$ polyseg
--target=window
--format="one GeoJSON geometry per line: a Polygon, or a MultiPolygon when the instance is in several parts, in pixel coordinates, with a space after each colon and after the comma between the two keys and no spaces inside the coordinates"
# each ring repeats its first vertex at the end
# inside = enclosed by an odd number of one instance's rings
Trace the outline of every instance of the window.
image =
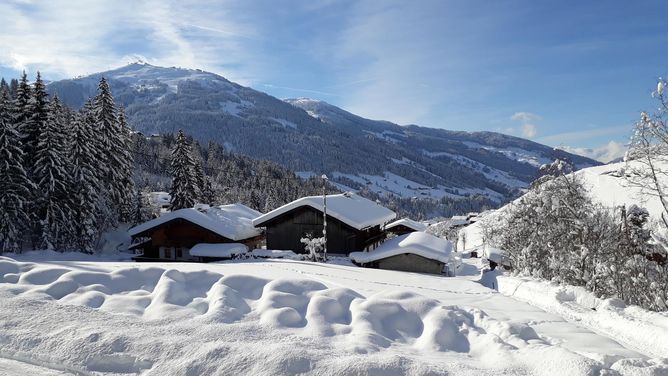
{"type": "Polygon", "coordinates": [[[172,255],[171,248],[166,247],[164,248],[163,249],[163,258],[170,259],[172,258],[172,255]]]}
{"type": "Polygon", "coordinates": [[[178,247],[175,250],[175,257],[177,258],[181,258],[183,257],[182,248],[178,247]]]}

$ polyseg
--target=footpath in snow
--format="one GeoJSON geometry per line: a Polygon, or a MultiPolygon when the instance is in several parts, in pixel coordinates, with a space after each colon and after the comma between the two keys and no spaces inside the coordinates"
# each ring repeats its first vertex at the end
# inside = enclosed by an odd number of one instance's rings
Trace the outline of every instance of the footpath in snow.
{"type": "Polygon", "coordinates": [[[46,369],[79,374],[140,374],[163,375],[214,374],[372,374],[543,375],[643,374],[654,375],[668,372],[668,362],[629,348],[614,340],[525,303],[510,298],[465,278],[451,278],[286,260],[252,261],[211,264],[141,264],[122,262],[79,262],[73,261],[23,262],[0,256],[0,358],[46,369]]]}

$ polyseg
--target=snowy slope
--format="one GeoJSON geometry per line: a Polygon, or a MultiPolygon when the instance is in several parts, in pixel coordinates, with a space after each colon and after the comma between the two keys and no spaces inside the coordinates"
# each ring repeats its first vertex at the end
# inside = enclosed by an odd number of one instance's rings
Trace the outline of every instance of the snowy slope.
{"type": "MultiPolygon", "coordinates": [[[[96,92],[98,80],[103,76],[108,80],[116,101],[125,107],[130,125],[145,134],[173,133],[180,128],[201,142],[216,141],[232,151],[255,158],[272,160],[294,171],[312,171],[317,174],[338,172],[357,177],[369,176],[382,179],[394,176],[404,179],[400,189],[378,185],[374,190],[406,198],[433,200],[448,197],[466,200],[477,193],[500,203],[514,196],[517,189],[526,186],[536,174],[536,161],[552,160],[559,155],[565,155],[575,160],[578,165],[594,165],[598,162],[559,151],[527,140],[489,132],[458,132],[414,126],[401,126],[390,122],[365,119],[326,103],[305,98],[284,101],[253,89],[236,84],[216,74],[192,69],[158,67],[143,63],[135,63],[116,69],[84,77],[53,82],[48,85],[49,92],[57,94],[69,105],[79,107],[96,92]],[[434,188],[430,193],[405,189],[406,185],[434,188]]],[[[345,181],[335,182],[347,186],[345,181]]]]}
{"type": "Polygon", "coordinates": [[[74,262],[31,263],[4,258],[0,260],[0,324],[2,331],[0,357],[81,374],[140,373],[150,375],[215,374],[352,374],[415,375],[438,374],[477,375],[570,375],[617,374],[613,370],[623,370],[625,374],[661,374],[668,370],[668,362],[626,347],[583,326],[498,293],[464,277],[452,278],[295,261],[237,262],[217,264],[154,264],[74,262]]]}
{"type": "MultiPolygon", "coordinates": [[[[659,199],[637,185],[631,184],[623,177],[624,171],[630,167],[637,166],[636,162],[631,161],[629,166],[624,162],[613,163],[583,169],[576,172],[583,180],[592,198],[603,205],[611,209],[624,205],[628,206],[634,204],[645,207],[655,221],[659,221],[663,209],[659,199]]],[[[502,216],[507,205],[494,211],[487,212],[475,223],[467,227],[463,230],[466,240],[466,249],[474,249],[484,245],[482,227],[485,223],[493,223],[502,216]]],[[[464,245],[460,236],[460,247],[464,245]]]]}

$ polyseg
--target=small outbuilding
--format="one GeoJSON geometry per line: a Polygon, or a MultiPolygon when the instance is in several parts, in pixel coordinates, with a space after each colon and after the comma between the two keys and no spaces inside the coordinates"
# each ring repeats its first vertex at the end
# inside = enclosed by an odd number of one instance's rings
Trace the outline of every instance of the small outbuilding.
{"type": "MultiPolygon", "coordinates": [[[[327,195],[327,243],[328,253],[346,255],[352,251],[370,250],[374,248],[384,240],[386,236],[383,226],[396,217],[395,213],[375,202],[352,193],[327,195]]],[[[254,219],[253,224],[257,227],[265,227],[267,249],[276,250],[291,250],[298,253],[307,253],[301,239],[309,234],[315,237],[320,237],[323,230],[324,196],[310,196],[298,199],[254,219]]]]}
{"type": "Polygon", "coordinates": [[[212,207],[205,205],[168,212],[157,218],[141,224],[130,229],[129,233],[135,243],[130,249],[141,251],[140,255],[133,257],[137,261],[207,261],[230,258],[234,252],[256,248],[263,240],[262,231],[252,225],[252,219],[260,215],[260,212],[241,204],[233,204],[212,207]],[[228,244],[223,246],[218,244],[228,244]]]}
{"type": "Polygon", "coordinates": [[[409,233],[418,231],[422,232],[427,229],[427,225],[408,218],[403,218],[396,221],[390,223],[385,226],[385,232],[392,233],[398,235],[403,235],[409,233]]]}
{"type": "Polygon", "coordinates": [[[452,250],[452,244],[448,241],[424,232],[411,232],[388,240],[373,251],[365,252],[353,252],[348,256],[355,264],[366,267],[401,271],[436,274],[448,274],[448,268],[452,262],[451,256],[452,250]]]}

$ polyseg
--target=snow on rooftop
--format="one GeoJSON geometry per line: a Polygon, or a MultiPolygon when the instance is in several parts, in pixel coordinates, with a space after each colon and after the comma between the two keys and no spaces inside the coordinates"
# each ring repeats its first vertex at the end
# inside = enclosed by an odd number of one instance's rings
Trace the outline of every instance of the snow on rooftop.
{"type": "Polygon", "coordinates": [[[260,235],[261,231],[253,226],[252,219],[262,214],[261,213],[240,203],[199,209],[191,208],[181,209],[163,214],[162,216],[134,227],[128,231],[131,236],[135,236],[163,224],[176,219],[182,219],[193,223],[234,241],[250,238],[260,235]]]}
{"type": "MultiPolygon", "coordinates": [[[[392,220],[396,217],[396,213],[374,202],[353,193],[327,195],[327,215],[337,219],[358,230],[386,223],[392,220]]],[[[273,219],[288,212],[303,206],[309,206],[319,211],[323,211],[323,195],[304,197],[296,200],[258,217],[253,220],[254,226],[261,226],[268,221],[273,219]]]]}
{"type": "Polygon", "coordinates": [[[246,245],[239,243],[218,243],[214,244],[204,243],[200,243],[190,249],[190,256],[225,258],[231,258],[236,255],[243,254],[248,252],[248,248],[246,245]]]}
{"type": "Polygon", "coordinates": [[[449,241],[424,232],[414,232],[390,239],[386,241],[373,251],[367,252],[353,252],[349,254],[350,259],[358,263],[367,263],[394,256],[404,254],[415,254],[430,259],[439,261],[446,263],[450,262],[452,247],[452,243],[449,241]]]}
{"type": "Polygon", "coordinates": [[[385,227],[386,230],[402,225],[412,229],[416,231],[424,231],[427,229],[427,225],[423,223],[407,218],[403,218],[388,224],[385,227]]]}

